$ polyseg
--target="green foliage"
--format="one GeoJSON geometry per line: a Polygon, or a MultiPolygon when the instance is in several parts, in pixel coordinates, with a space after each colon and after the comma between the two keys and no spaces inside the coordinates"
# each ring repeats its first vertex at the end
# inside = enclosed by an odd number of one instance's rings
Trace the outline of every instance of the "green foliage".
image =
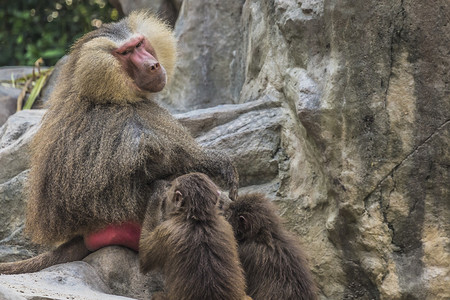
{"type": "Polygon", "coordinates": [[[16,0],[12,1],[0,0],[0,66],[9,65],[33,65],[38,58],[42,57],[46,65],[54,65],[68,50],[73,42],[83,34],[94,29],[104,23],[114,21],[119,18],[117,10],[111,7],[107,0],[59,0],[53,1],[31,0],[16,0]]]}

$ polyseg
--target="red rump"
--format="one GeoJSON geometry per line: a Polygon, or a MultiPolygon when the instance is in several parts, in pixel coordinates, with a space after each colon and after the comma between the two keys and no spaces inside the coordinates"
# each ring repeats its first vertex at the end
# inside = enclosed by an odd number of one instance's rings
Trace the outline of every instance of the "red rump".
{"type": "Polygon", "coordinates": [[[84,237],[84,242],[89,251],[94,251],[106,246],[113,245],[118,245],[127,247],[133,250],[138,251],[139,247],[139,242],[141,231],[141,227],[139,224],[132,222],[128,222],[120,224],[111,224],[100,230],[89,235],[84,237]]]}

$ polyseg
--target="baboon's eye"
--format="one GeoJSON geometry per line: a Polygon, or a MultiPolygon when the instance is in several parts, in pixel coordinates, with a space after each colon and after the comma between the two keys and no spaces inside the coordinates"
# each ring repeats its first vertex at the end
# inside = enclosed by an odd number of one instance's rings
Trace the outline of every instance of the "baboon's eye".
{"type": "Polygon", "coordinates": [[[136,48],[140,47],[142,45],[142,41],[140,42],[136,45],[136,48]]]}

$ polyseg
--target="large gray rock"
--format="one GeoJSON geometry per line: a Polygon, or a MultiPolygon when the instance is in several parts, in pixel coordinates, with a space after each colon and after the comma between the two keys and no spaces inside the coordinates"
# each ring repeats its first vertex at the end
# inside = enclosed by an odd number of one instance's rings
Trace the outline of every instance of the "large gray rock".
{"type": "Polygon", "coordinates": [[[254,0],[246,2],[243,8],[243,18],[246,77],[241,92],[241,101],[248,101],[269,94],[279,98],[290,110],[292,129],[281,142],[288,147],[298,144],[296,151],[287,151],[289,175],[280,186],[280,203],[292,229],[302,237],[323,297],[330,299],[446,299],[450,293],[449,260],[449,196],[450,188],[448,127],[450,118],[449,75],[448,70],[450,34],[445,25],[450,8],[447,1],[428,2],[380,1],[366,2],[344,1],[337,2],[280,0],[269,3],[254,0]]]}
{"type": "Polygon", "coordinates": [[[144,9],[149,10],[155,13],[164,20],[168,22],[173,28],[175,24],[181,5],[182,0],[132,0],[134,1],[126,0],[109,0],[118,10],[126,15],[135,10],[139,10],[144,9]]]}
{"type": "Polygon", "coordinates": [[[18,292],[14,292],[11,288],[8,288],[0,286],[0,299],[7,300],[27,300],[26,298],[19,293],[18,292]]]}
{"type": "MultiPolygon", "coordinates": [[[[27,66],[3,66],[5,67],[0,67],[0,81],[5,81],[16,80],[20,78],[24,77],[33,73],[33,67],[27,66]]],[[[41,67],[40,70],[44,70],[48,69],[48,67],[41,67]]],[[[34,72],[38,72],[37,68],[34,72]]]]}
{"type": "Polygon", "coordinates": [[[10,87],[0,86],[0,126],[4,124],[10,116],[16,112],[17,108],[17,101],[18,97],[20,94],[21,90],[17,88],[10,87]]]}
{"type": "Polygon", "coordinates": [[[41,108],[45,107],[45,104],[49,99],[53,91],[57,85],[57,80],[62,69],[62,68],[68,60],[68,57],[69,56],[65,55],[56,63],[44,86],[41,91],[40,96],[37,100],[33,106],[35,108],[41,108]]]}
{"type": "Polygon", "coordinates": [[[219,0],[207,1],[201,1],[183,0],[175,28],[175,32],[178,42],[179,58],[173,79],[163,100],[171,104],[174,110],[181,111],[186,111],[193,108],[210,107],[226,103],[238,103],[240,90],[244,79],[239,48],[241,44],[241,32],[238,25],[241,17],[243,1],[223,1],[219,0]]]}
{"type": "Polygon", "coordinates": [[[126,296],[138,299],[150,299],[152,294],[163,289],[163,278],[161,274],[155,271],[150,272],[144,276],[140,271],[138,256],[136,252],[119,246],[113,246],[100,249],[83,260],[88,263],[96,270],[100,277],[107,285],[111,292],[116,295],[126,296]]]}
{"type": "Polygon", "coordinates": [[[33,136],[37,130],[44,111],[42,110],[25,110],[17,113],[10,117],[6,123],[0,129],[0,221],[1,226],[0,229],[0,261],[13,261],[26,258],[33,256],[39,252],[38,248],[30,244],[28,240],[23,237],[23,229],[25,217],[25,209],[26,201],[25,186],[28,174],[29,162],[30,157],[29,146],[33,136]]]}
{"type": "Polygon", "coordinates": [[[212,108],[193,111],[175,116],[192,132],[200,144],[206,148],[223,151],[229,155],[236,164],[239,174],[241,187],[255,184],[264,184],[277,178],[279,160],[285,158],[280,150],[280,143],[281,129],[288,117],[278,101],[268,98],[239,105],[223,105],[212,108]]]}
{"type": "Polygon", "coordinates": [[[51,267],[36,273],[15,275],[4,275],[0,276],[0,285],[4,291],[0,290],[0,294],[2,300],[20,300],[25,299],[29,300],[44,299],[52,300],[67,299],[92,300],[104,299],[107,300],[117,300],[136,299],[127,297],[112,295],[112,291],[102,280],[94,268],[85,262],[72,262],[51,267]]]}
{"type": "Polygon", "coordinates": [[[27,300],[42,299],[69,299],[92,300],[103,299],[107,300],[132,299],[150,299],[152,294],[157,291],[161,291],[163,286],[162,276],[155,271],[143,276],[139,269],[138,256],[136,252],[122,247],[110,246],[99,250],[88,256],[82,261],[56,265],[35,273],[16,275],[0,275],[0,299],[4,300],[29,299],[27,300]]]}
{"type": "Polygon", "coordinates": [[[38,249],[32,245],[30,245],[28,239],[24,238],[23,234],[25,215],[26,197],[24,191],[24,187],[27,179],[28,171],[24,171],[7,182],[0,185],[0,205],[2,208],[0,211],[0,220],[3,225],[0,229],[0,261],[14,261],[27,258],[35,255],[38,249]]]}
{"type": "Polygon", "coordinates": [[[10,117],[7,122],[0,129],[0,164],[2,168],[0,172],[0,184],[4,183],[29,168],[29,161],[30,157],[29,149],[29,145],[34,135],[39,127],[39,123],[44,113],[44,110],[25,110],[17,113],[10,117]]]}

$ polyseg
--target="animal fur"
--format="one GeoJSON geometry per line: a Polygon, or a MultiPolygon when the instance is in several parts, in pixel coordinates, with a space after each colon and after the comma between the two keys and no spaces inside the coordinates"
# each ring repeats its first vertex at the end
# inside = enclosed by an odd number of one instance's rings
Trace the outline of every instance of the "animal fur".
{"type": "Polygon", "coordinates": [[[239,256],[246,275],[247,287],[247,294],[255,300],[311,300],[316,299],[316,288],[303,253],[295,237],[283,228],[281,219],[276,213],[276,208],[263,194],[253,193],[254,194],[241,195],[238,200],[231,203],[228,209],[227,215],[238,241],[239,256]]]}
{"type": "Polygon", "coordinates": [[[109,24],[84,36],[74,45],[68,62],[63,71],[58,88],[50,100],[50,107],[43,119],[42,126],[33,140],[26,230],[35,243],[52,244],[66,241],[76,236],[91,232],[108,224],[129,221],[142,223],[148,196],[152,193],[148,186],[152,181],[193,171],[201,171],[214,176],[225,176],[226,184],[232,184],[237,175],[229,159],[219,153],[205,151],[195,141],[186,129],[181,126],[168,111],[159,106],[149,95],[132,88],[132,79],[123,72],[114,57],[100,52],[103,48],[107,52],[118,45],[135,32],[143,33],[154,46],[159,60],[165,67],[170,79],[175,61],[175,41],[168,27],[152,16],[142,13],[135,13],[120,22],[109,24]]]}
{"type": "Polygon", "coordinates": [[[141,269],[145,272],[155,269],[161,269],[165,277],[166,286],[165,292],[155,295],[155,299],[197,300],[202,299],[214,300],[219,299],[225,300],[246,299],[244,275],[238,259],[237,246],[231,226],[219,212],[217,205],[219,197],[217,186],[204,174],[196,173],[191,173],[175,179],[168,193],[166,204],[168,215],[165,220],[153,230],[144,228],[140,244],[140,252],[141,269]]]}

